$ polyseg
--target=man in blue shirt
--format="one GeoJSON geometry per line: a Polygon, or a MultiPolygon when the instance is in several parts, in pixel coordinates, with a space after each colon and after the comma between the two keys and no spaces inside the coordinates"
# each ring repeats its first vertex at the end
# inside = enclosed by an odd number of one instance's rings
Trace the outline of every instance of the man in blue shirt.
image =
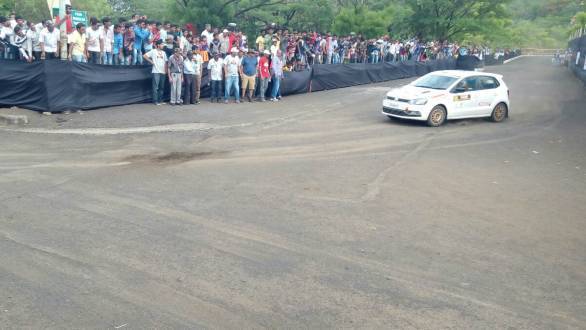
{"type": "Polygon", "coordinates": [[[242,81],[242,97],[246,96],[249,102],[253,102],[253,96],[255,88],[255,83],[258,67],[258,60],[254,53],[253,49],[249,49],[246,56],[243,57],[240,67],[240,73],[242,81]],[[245,93],[248,89],[248,95],[245,93]]]}
{"type": "Polygon", "coordinates": [[[117,23],[114,27],[114,37],[112,50],[113,56],[113,64],[116,65],[121,65],[122,62],[123,64],[123,36],[121,32],[121,25],[117,23]]]}
{"type": "Polygon", "coordinates": [[[143,44],[147,43],[150,36],[150,31],[146,28],[146,24],[144,20],[138,20],[136,26],[134,26],[135,40],[134,39],[133,59],[134,57],[133,65],[139,64],[142,65],[143,63],[143,58],[142,54],[143,44]]]}

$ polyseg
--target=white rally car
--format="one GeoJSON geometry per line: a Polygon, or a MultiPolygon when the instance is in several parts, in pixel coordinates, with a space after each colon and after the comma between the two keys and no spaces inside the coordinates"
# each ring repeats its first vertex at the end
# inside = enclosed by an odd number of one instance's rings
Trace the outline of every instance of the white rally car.
{"type": "Polygon", "coordinates": [[[496,122],[500,122],[508,118],[509,106],[509,91],[501,75],[481,72],[450,70],[433,72],[421,77],[408,85],[389,91],[383,101],[383,108],[382,113],[392,118],[399,118],[426,121],[429,126],[441,126],[446,120],[455,119],[489,117],[496,122]]]}

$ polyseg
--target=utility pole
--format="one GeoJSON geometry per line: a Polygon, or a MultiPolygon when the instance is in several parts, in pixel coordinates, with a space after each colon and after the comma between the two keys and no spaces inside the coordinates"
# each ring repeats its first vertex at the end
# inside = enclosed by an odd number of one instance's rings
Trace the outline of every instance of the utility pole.
{"type": "Polygon", "coordinates": [[[67,60],[68,56],[67,39],[67,22],[63,22],[66,18],[66,11],[65,7],[66,3],[66,0],[59,0],[59,12],[60,22],[62,22],[61,26],[59,27],[60,35],[60,56],[62,60],[67,60]]]}

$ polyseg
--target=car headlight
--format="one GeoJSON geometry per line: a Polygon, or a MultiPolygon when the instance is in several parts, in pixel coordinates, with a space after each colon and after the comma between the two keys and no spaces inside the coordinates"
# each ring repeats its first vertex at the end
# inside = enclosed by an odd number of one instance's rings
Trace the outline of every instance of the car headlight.
{"type": "Polygon", "coordinates": [[[409,101],[409,104],[414,105],[425,105],[428,101],[427,99],[423,98],[417,98],[419,99],[414,99],[409,101]]]}

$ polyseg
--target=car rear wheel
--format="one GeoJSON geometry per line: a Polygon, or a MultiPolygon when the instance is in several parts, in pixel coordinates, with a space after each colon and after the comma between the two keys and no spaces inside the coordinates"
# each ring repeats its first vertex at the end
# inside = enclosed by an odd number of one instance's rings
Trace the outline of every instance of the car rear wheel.
{"type": "Polygon", "coordinates": [[[495,106],[495,107],[492,112],[491,116],[491,120],[494,122],[501,122],[505,120],[508,116],[508,109],[505,103],[500,103],[495,106]]]}
{"type": "Polygon", "coordinates": [[[441,126],[445,121],[447,116],[447,114],[446,110],[443,106],[439,105],[438,105],[433,108],[429,114],[427,121],[428,126],[435,127],[441,126]]]}

